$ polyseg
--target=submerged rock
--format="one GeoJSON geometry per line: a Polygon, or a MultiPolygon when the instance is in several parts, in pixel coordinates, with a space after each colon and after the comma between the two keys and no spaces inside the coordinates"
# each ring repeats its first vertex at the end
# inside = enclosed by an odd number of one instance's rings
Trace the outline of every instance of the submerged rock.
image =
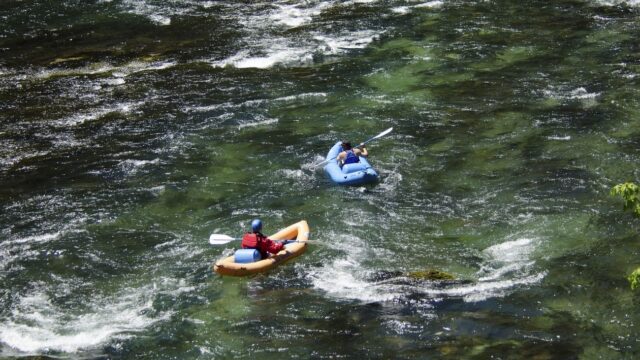
{"type": "Polygon", "coordinates": [[[448,273],[432,269],[422,271],[409,272],[406,276],[417,280],[455,280],[454,276],[448,273]]]}
{"type": "Polygon", "coordinates": [[[429,269],[421,271],[406,272],[398,271],[379,271],[373,274],[368,280],[374,282],[409,283],[429,281],[438,282],[462,282],[460,281],[454,281],[457,279],[452,275],[445,272],[433,269],[429,269]]]}

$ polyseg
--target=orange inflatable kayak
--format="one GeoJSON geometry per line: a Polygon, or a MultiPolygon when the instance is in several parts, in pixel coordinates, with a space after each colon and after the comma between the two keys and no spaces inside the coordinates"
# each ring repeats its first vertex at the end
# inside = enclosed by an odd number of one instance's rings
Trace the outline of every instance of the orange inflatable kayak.
{"type": "Polygon", "coordinates": [[[273,240],[295,240],[297,241],[285,245],[284,249],[276,254],[271,254],[268,258],[253,262],[247,263],[236,263],[234,255],[225,258],[218,261],[214,264],[213,269],[217,274],[232,276],[246,276],[267,271],[285,262],[302,254],[307,249],[310,231],[307,221],[303,220],[285,228],[268,237],[273,240]]]}

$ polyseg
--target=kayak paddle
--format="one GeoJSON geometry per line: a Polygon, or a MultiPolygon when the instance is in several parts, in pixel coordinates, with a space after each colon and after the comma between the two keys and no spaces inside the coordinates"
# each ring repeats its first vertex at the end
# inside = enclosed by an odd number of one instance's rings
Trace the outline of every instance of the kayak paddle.
{"type": "MultiPolygon", "coordinates": [[[[209,239],[209,243],[212,245],[223,245],[233,241],[239,241],[243,239],[239,238],[234,238],[230,236],[222,234],[212,234],[209,239]]],[[[297,242],[298,242],[297,240],[274,240],[276,241],[297,242]]],[[[305,240],[304,242],[316,242],[317,241],[309,240],[305,240]]],[[[298,241],[302,243],[304,241],[298,241]]]]}
{"type": "Polygon", "coordinates": [[[373,137],[359,144],[358,147],[362,146],[371,141],[377,139],[386,135],[392,131],[393,129],[393,127],[390,128],[373,137]]]}
{"type": "MultiPolygon", "coordinates": [[[[390,133],[393,129],[393,127],[389,128],[377,135],[361,143],[357,146],[355,147],[360,147],[365,145],[367,143],[374,140],[382,137],[390,133]]],[[[313,166],[316,168],[325,165],[331,161],[337,159],[325,159],[325,160],[313,166]]]]}
{"type": "Polygon", "coordinates": [[[227,235],[221,234],[212,234],[209,239],[209,243],[212,245],[221,245],[226,244],[232,241],[238,241],[242,239],[240,238],[234,238],[227,235]]]}

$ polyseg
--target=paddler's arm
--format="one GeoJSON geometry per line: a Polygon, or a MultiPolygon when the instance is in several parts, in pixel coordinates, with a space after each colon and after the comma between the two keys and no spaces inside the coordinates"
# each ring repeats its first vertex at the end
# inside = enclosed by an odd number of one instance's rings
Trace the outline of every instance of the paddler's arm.
{"type": "Polygon", "coordinates": [[[266,250],[271,253],[275,254],[282,250],[284,247],[284,243],[279,241],[271,240],[273,239],[266,238],[267,249],[266,250]]]}
{"type": "Polygon", "coordinates": [[[346,152],[344,151],[340,153],[339,153],[336,159],[341,166],[343,162],[346,157],[346,152]]]}
{"type": "Polygon", "coordinates": [[[368,156],[368,152],[365,145],[359,145],[355,150],[359,152],[357,153],[356,154],[356,155],[361,156],[367,157],[368,156]]]}

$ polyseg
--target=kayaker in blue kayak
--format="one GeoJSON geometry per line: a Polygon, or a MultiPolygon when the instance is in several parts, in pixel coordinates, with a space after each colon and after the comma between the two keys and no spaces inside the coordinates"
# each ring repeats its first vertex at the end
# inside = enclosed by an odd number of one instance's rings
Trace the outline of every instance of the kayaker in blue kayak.
{"type": "Polygon", "coordinates": [[[368,152],[365,145],[362,144],[354,148],[353,149],[349,141],[343,141],[341,145],[343,151],[338,154],[337,158],[342,166],[348,164],[352,163],[356,163],[360,161],[359,158],[361,156],[368,157],[368,152]]]}
{"type": "Polygon", "coordinates": [[[257,249],[260,253],[263,260],[268,257],[270,253],[276,254],[283,249],[284,243],[271,240],[260,232],[262,229],[262,221],[259,219],[254,219],[251,224],[252,231],[244,234],[241,245],[243,249],[257,249]]]}

